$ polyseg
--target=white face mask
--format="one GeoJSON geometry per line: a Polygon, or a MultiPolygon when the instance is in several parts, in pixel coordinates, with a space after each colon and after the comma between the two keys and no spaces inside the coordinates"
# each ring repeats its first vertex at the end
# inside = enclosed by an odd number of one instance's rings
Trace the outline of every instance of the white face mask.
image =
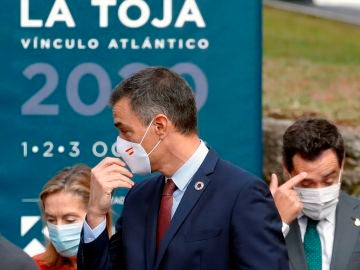
{"type": "Polygon", "coordinates": [[[144,175],[151,173],[151,169],[149,156],[157,147],[161,141],[160,139],[149,153],[146,153],[145,149],[141,145],[154,119],[153,119],[148,126],[140,142],[141,143],[135,143],[122,139],[118,135],[116,145],[116,149],[120,156],[125,162],[130,169],[133,174],[137,174],[144,175]]]}
{"type": "Polygon", "coordinates": [[[300,199],[303,204],[303,211],[304,215],[314,220],[321,220],[327,218],[336,208],[338,201],[341,183],[341,170],[340,172],[339,178],[338,182],[330,186],[321,188],[306,188],[294,187],[294,189],[299,195],[300,199]]]}
{"type": "Polygon", "coordinates": [[[80,236],[83,225],[82,221],[81,223],[76,223],[61,225],[56,225],[49,223],[47,223],[49,234],[50,239],[56,250],[61,256],[68,257],[76,256],[78,248],[80,241],[80,236]]]}

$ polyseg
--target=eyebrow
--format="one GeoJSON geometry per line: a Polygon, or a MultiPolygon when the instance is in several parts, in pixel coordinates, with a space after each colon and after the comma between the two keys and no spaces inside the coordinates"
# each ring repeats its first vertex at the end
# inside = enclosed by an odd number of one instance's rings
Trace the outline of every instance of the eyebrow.
{"type": "Polygon", "coordinates": [[[327,174],[322,176],[323,179],[325,179],[336,173],[335,169],[334,171],[331,171],[331,172],[327,174]]]}
{"type": "MultiPolygon", "coordinates": [[[[331,171],[331,172],[321,176],[321,178],[322,180],[327,178],[332,175],[336,173],[336,170],[335,170],[331,171]]],[[[307,181],[315,181],[315,179],[306,177],[302,182],[307,181]]]]}
{"type": "Polygon", "coordinates": [[[123,125],[122,124],[121,122],[114,122],[114,126],[117,128],[121,128],[119,127],[123,125]]]}
{"type": "MultiPolygon", "coordinates": [[[[61,217],[66,217],[73,216],[78,217],[79,215],[78,213],[74,212],[71,212],[67,213],[61,217]]],[[[48,217],[54,217],[56,216],[45,212],[45,216],[48,217]]]]}
{"type": "Polygon", "coordinates": [[[115,121],[117,122],[114,122],[114,126],[117,128],[125,128],[129,127],[125,124],[119,121],[115,121]]]}

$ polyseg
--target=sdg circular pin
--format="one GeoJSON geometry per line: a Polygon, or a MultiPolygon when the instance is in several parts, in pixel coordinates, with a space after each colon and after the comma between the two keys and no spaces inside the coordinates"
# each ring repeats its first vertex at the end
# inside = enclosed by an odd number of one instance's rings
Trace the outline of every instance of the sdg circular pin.
{"type": "Polygon", "coordinates": [[[200,181],[197,181],[194,186],[197,191],[199,191],[203,189],[204,187],[204,182],[200,181]]]}

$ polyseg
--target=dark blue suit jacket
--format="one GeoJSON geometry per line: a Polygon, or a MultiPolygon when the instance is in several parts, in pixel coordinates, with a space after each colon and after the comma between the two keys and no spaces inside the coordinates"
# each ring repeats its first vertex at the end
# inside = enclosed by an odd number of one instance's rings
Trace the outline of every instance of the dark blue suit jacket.
{"type": "Polygon", "coordinates": [[[219,159],[215,153],[210,150],[203,163],[192,179],[174,215],[170,226],[161,243],[160,247],[156,251],[156,236],[157,218],[164,178],[160,176],[151,178],[134,186],[127,195],[122,216],[116,223],[117,233],[109,240],[106,230],[93,242],[86,244],[81,240],[78,255],[78,269],[106,269],[151,270],[159,269],[174,270],[188,270],[197,269],[214,270],[237,269],[288,269],[288,257],[284,239],[281,230],[281,221],[266,184],[248,173],[229,163],[219,159]],[[197,181],[202,181],[205,185],[202,190],[197,190],[193,187],[197,181]]]}

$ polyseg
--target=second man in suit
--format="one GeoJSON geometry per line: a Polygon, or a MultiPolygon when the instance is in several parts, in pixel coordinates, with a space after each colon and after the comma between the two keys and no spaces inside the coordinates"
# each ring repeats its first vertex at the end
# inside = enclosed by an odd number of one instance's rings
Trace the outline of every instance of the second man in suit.
{"type": "Polygon", "coordinates": [[[278,186],[277,176],[273,174],[270,188],[283,222],[283,232],[285,236],[289,255],[291,270],[353,270],[360,269],[360,201],[340,191],[345,152],[343,139],[336,126],[324,119],[311,118],[298,120],[287,129],[283,136],[283,162],[285,173],[291,178],[282,185],[278,186]]]}

